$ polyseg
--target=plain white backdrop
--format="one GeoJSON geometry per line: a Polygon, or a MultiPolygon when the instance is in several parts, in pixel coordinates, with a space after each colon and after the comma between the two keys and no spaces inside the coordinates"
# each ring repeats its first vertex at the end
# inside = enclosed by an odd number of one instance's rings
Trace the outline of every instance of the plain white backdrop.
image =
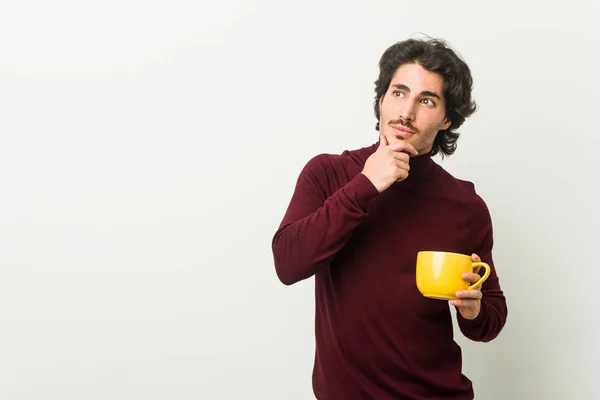
{"type": "Polygon", "coordinates": [[[0,0],[0,398],[7,400],[144,399],[311,399],[312,391],[314,287],[312,278],[287,288],[275,278],[270,242],[288,203],[299,171],[313,155],[367,146],[378,140],[372,108],[378,58],[389,45],[419,33],[447,39],[472,68],[479,111],[462,126],[457,154],[440,163],[456,176],[473,181],[491,210],[496,236],[495,260],[510,312],[506,328],[494,342],[483,344],[466,341],[457,330],[456,339],[463,348],[465,373],[473,380],[477,399],[598,399],[597,364],[600,354],[597,247],[600,242],[600,202],[597,64],[600,35],[598,2],[421,2],[413,1],[333,2],[223,1],[219,2],[114,0],[100,2],[0,0]]]}

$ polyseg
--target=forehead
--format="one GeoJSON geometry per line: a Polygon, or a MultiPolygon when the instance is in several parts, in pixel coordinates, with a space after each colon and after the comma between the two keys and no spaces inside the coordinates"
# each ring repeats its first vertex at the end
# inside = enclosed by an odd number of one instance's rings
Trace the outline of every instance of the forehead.
{"type": "Polygon", "coordinates": [[[420,65],[415,63],[402,64],[396,71],[389,85],[401,84],[406,86],[413,92],[418,92],[427,91],[436,93],[442,97],[443,95],[443,91],[444,79],[440,74],[429,71],[425,69],[420,65]]]}

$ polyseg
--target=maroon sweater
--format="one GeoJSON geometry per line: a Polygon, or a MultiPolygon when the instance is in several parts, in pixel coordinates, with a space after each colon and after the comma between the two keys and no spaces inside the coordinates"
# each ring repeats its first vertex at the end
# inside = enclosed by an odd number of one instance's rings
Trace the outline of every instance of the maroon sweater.
{"type": "Polygon", "coordinates": [[[378,144],[337,155],[321,154],[309,161],[301,173],[290,204],[272,243],[276,271],[280,280],[287,286],[315,275],[316,316],[315,321],[316,349],[312,388],[317,398],[331,400],[376,399],[473,399],[472,382],[461,373],[461,350],[454,340],[449,302],[422,297],[416,286],[415,275],[417,251],[437,250],[479,255],[493,270],[482,287],[483,295],[480,315],[474,320],[465,320],[457,312],[458,324],[464,336],[475,341],[490,341],[499,334],[507,319],[507,308],[492,259],[493,236],[491,219],[485,203],[476,193],[472,183],[456,179],[434,162],[428,153],[411,159],[409,177],[379,194],[375,187],[361,172],[366,159],[378,148],[378,144]]]}

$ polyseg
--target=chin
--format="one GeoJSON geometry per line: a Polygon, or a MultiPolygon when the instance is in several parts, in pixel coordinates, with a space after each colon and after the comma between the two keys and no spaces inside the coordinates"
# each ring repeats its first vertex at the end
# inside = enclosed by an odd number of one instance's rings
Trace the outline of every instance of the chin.
{"type": "Polygon", "coordinates": [[[402,141],[407,142],[411,144],[416,148],[418,143],[417,142],[414,137],[405,138],[403,137],[395,136],[394,139],[397,142],[402,141]]]}

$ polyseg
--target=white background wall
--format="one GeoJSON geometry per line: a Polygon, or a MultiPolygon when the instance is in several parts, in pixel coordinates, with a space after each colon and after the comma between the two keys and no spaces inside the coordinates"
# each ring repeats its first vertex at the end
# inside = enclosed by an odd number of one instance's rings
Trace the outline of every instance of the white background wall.
{"type": "Polygon", "coordinates": [[[313,279],[286,288],[276,279],[269,242],[285,210],[300,169],[311,156],[369,145],[377,141],[372,105],[378,58],[389,45],[419,32],[447,39],[471,65],[479,111],[463,127],[458,152],[441,164],[457,176],[474,181],[490,208],[495,222],[497,268],[509,304],[509,320],[501,336],[489,344],[471,343],[456,333],[464,352],[464,371],[474,382],[478,399],[598,399],[597,364],[600,352],[597,249],[600,242],[598,147],[598,58],[600,45],[599,2],[515,3],[384,1],[369,2],[193,1],[107,0],[101,2],[1,0],[0,11],[0,399],[312,399],[313,325],[313,279]]]}

